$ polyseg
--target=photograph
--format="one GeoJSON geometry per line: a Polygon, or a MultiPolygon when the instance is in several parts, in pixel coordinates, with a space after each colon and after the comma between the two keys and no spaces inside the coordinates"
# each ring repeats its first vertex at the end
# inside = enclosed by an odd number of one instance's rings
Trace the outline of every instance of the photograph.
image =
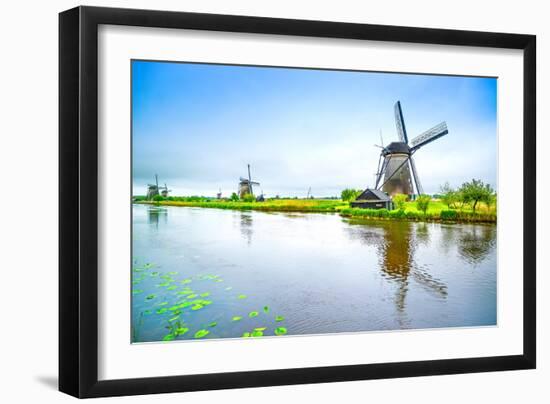
{"type": "Polygon", "coordinates": [[[498,327],[497,304],[498,109],[497,102],[498,78],[402,72],[342,70],[290,66],[262,66],[133,59],[129,62],[131,119],[131,268],[119,268],[131,272],[131,343],[160,343],[219,339],[274,338],[376,332],[400,332],[447,328],[498,327]]]}

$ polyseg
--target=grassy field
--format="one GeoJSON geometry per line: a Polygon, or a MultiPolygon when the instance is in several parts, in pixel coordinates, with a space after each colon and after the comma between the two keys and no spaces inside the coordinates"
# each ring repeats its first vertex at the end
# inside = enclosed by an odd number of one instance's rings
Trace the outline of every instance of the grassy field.
{"type": "Polygon", "coordinates": [[[351,208],[349,203],[341,200],[317,199],[269,199],[263,202],[250,202],[208,199],[198,200],[167,200],[155,202],[139,201],[137,203],[153,204],[163,206],[171,206],[194,207],[238,210],[251,210],[281,212],[327,213],[336,212],[346,217],[355,217],[372,219],[393,220],[438,221],[463,222],[480,222],[495,223],[497,216],[495,207],[490,208],[480,203],[474,214],[470,206],[465,206],[460,209],[450,209],[439,200],[432,200],[425,214],[418,210],[414,201],[407,202],[404,211],[380,209],[369,209],[351,208]]]}
{"type": "Polygon", "coordinates": [[[427,221],[466,222],[496,223],[497,219],[496,208],[487,206],[483,204],[478,204],[475,214],[471,207],[466,205],[460,208],[453,209],[449,209],[445,204],[438,200],[432,200],[425,214],[418,209],[414,201],[407,202],[403,211],[394,210],[390,211],[383,209],[371,209],[349,208],[341,209],[340,214],[346,217],[375,219],[427,221]]]}
{"type": "Polygon", "coordinates": [[[281,212],[334,212],[349,207],[349,204],[340,200],[325,200],[317,199],[313,200],[297,199],[269,199],[264,202],[252,202],[217,200],[185,201],[167,200],[152,203],[164,206],[178,206],[210,208],[244,210],[276,211],[281,212]]]}

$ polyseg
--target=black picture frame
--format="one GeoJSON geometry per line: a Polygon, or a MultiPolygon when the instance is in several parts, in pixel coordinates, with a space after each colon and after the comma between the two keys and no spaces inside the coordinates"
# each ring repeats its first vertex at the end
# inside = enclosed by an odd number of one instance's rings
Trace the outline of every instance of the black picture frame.
{"type": "Polygon", "coordinates": [[[536,368],[536,77],[536,37],[532,35],[463,31],[302,20],[110,8],[78,7],[59,13],[59,259],[59,391],[81,398],[283,385],[495,371],[536,368]],[[305,368],[210,374],[98,381],[98,28],[99,24],[202,30],[380,41],[518,49],[523,51],[524,69],[523,86],[523,178],[523,223],[523,351],[521,355],[305,368]]]}

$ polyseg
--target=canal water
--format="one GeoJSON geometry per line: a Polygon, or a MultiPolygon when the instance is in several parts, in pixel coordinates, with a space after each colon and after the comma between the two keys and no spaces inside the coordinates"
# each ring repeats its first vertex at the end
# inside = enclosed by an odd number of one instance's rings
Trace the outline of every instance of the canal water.
{"type": "Polygon", "coordinates": [[[198,208],[133,205],[132,342],[142,342],[204,338],[233,338],[247,336],[300,335],[384,330],[487,326],[496,324],[496,225],[422,223],[399,221],[371,221],[347,219],[335,214],[272,213],[198,208]]]}

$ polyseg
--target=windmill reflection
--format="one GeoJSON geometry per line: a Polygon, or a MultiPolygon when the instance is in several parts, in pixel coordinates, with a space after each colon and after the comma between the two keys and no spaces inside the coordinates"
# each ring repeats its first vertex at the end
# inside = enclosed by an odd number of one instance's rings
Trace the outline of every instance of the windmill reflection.
{"type": "Polygon", "coordinates": [[[167,222],[167,218],[168,210],[165,208],[163,208],[155,206],[150,206],[147,210],[148,224],[158,229],[159,223],[160,222],[164,224],[167,222]]]}
{"type": "MultiPolygon", "coordinates": [[[[351,237],[376,248],[382,276],[397,285],[394,301],[396,308],[400,313],[404,314],[406,306],[406,299],[411,279],[430,293],[441,299],[447,298],[447,285],[430,274],[428,268],[415,263],[414,256],[417,246],[429,244],[430,239],[429,224],[421,223],[414,223],[403,221],[378,222],[371,222],[365,227],[365,222],[350,220],[350,227],[351,237]]],[[[402,327],[406,328],[406,319],[401,318],[402,327]]]]}
{"type": "Polygon", "coordinates": [[[253,232],[253,218],[251,212],[246,212],[242,211],[244,212],[240,212],[240,230],[242,237],[246,240],[248,245],[250,245],[252,240],[253,232]]]}

